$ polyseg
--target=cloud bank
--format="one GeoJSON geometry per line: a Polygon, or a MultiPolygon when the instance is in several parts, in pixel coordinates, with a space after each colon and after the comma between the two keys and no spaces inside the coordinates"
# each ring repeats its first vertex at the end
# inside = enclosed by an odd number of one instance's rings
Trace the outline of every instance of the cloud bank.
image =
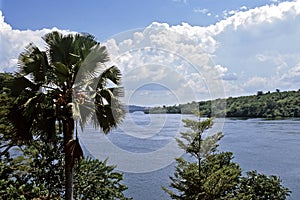
{"type": "Polygon", "coordinates": [[[5,22],[5,18],[2,14],[2,12],[0,9],[0,66],[0,71],[10,72],[15,71],[17,67],[17,62],[18,56],[30,42],[35,43],[39,48],[43,49],[44,45],[43,40],[40,38],[44,35],[52,31],[59,31],[63,33],[68,33],[71,31],[64,30],[60,30],[56,28],[38,30],[34,31],[30,30],[17,30],[13,29],[10,25],[5,22]]]}
{"type": "MultiPolygon", "coordinates": [[[[278,88],[282,90],[298,89],[300,78],[300,47],[297,43],[300,33],[300,1],[286,2],[254,8],[249,10],[243,9],[229,13],[230,16],[208,27],[192,26],[186,23],[174,26],[164,23],[154,22],[144,29],[132,30],[118,34],[103,42],[108,48],[111,55],[111,64],[115,64],[122,69],[124,80],[124,86],[128,92],[125,101],[145,105],[164,103],[169,104],[180,103],[195,100],[206,99],[255,93],[257,90],[272,91],[278,88]],[[166,88],[164,89],[151,89],[151,85],[155,88],[166,88]]],[[[29,42],[34,42],[39,46],[43,46],[41,36],[57,28],[33,31],[29,30],[24,31],[14,30],[5,20],[0,11],[0,64],[2,72],[16,70],[17,56],[29,42]]],[[[197,10],[203,12],[209,12],[204,10],[197,10]]]]}

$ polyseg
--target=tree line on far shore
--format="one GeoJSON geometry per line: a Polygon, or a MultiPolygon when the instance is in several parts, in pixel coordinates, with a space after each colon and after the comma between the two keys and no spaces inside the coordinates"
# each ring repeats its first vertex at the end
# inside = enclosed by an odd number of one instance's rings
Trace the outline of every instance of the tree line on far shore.
{"type": "Polygon", "coordinates": [[[156,114],[160,113],[177,114],[192,114],[194,110],[201,110],[205,116],[212,117],[231,117],[254,118],[283,118],[300,117],[300,90],[296,91],[285,91],[281,92],[277,89],[275,92],[271,92],[263,93],[262,91],[258,91],[256,95],[236,97],[231,97],[224,99],[219,99],[206,101],[194,102],[170,106],[154,107],[149,109],[144,112],[156,114]]]}

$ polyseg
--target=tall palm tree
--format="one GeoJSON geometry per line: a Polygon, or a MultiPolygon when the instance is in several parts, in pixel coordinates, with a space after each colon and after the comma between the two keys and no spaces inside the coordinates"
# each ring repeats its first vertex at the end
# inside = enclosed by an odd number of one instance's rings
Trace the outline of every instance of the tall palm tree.
{"type": "Polygon", "coordinates": [[[120,83],[121,74],[118,68],[114,66],[108,67],[105,64],[109,59],[108,53],[105,47],[96,41],[94,37],[88,34],[74,34],[64,35],[55,31],[45,35],[43,39],[46,43],[46,50],[42,51],[38,47],[31,43],[26,47],[24,52],[20,54],[18,63],[20,68],[13,79],[7,83],[16,99],[9,116],[15,127],[15,137],[20,140],[30,142],[33,138],[44,137],[50,142],[55,142],[57,134],[63,134],[64,140],[65,167],[65,199],[72,199],[73,191],[73,163],[83,157],[82,150],[77,135],[77,124],[79,123],[82,127],[90,120],[96,127],[100,127],[104,133],[108,133],[111,129],[121,122],[124,116],[124,111],[118,99],[122,94],[120,83]]]}

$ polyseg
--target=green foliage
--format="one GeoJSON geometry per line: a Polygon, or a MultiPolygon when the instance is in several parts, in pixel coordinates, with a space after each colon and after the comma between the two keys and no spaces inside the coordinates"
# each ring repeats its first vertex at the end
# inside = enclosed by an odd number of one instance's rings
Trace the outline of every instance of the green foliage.
{"type": "Polygon", "coordinates": [[[185,161],[184,159],[180,158],[176,159],[177,163],[176,169],[174,175],[174,177],[170,177],[172,182],[171,182],[170,186],[180,192],[179,193],[168,189],[167,188],[163,188],[170,196],[172,199],[193,200],[202,199],[200,200],[222,199],[226,198],[232,194],[233,194],[238,183],[239,176],[241,175],[241,170],[237,164],[232,161],[232,154],[228,152],[227,153],[213,154],[208,156],[202,160],[200,168],[200,177],[199,174],[199,167],[197,163],[185,161]]]}
{"type": "MultiPolygon", "coordinates": [[[[220,132],[209,136],[204,139],[202,138],[202,134],[206,131],[211,128],[213,124],[213,120],[212,118],[208,118],[208,119],[201,121],[199,120],[197,121],[189,119],[184,119],[183,121],[185,125],[184,126],[190,129],[191,129],[191,131],[179,133],[181,134],[181,138],[176,138],[179,147],[186,151],[186,153],[190,154],[196,158],[199,161],[203,158],[212,153],[215,152],[218,145],[217,142],[224,136],[220,132]]],[[[196,114],[200,117],[201,113],[196,114]]]]}
{"type": "Polygon", "coordinates": [[[99,200],[103,199],[107,200],[114,199],[118,199],[125,200],[130,198],[125,198],[123,192],[128,188],[119,182],[123,180],[123,175],[120,173],[114,171],[115,166],[107,166],[106,161],[102,162],[96,159],[86,158],[74,167],[75,174],[74,179],[74,198],[76,199],[89,200],[87,199],[94,200],[99,200]]]}
{"type": "Polygon", "coordinates": [[[257,173],[257,171],[249,171],[251,172],[247,172],[247,176],[240,179],[239,187],[237,191],[238,194],[236,199],[251,199],[255,200],[268,199],[285,200],[287,195],[289,195],[290,191],[286,188],[281,185],[281,180],[276,176],[272,176],[272,175],[268,177],[267,176],[263,174],[257,173]]]}
{"type": "MultiPolygon", "coordinates": [[[[10,88],[12,94],[16,99],[10,113],[11,120],[15,127],[16,133],[21,140],[31,140],[33,136],[33,132],[36,134],[41,133],[33,129],[34,125],[43,123],[44,119],[50,119],[48,125],[53,127],[46,127],[50,135],[56,134],[52,130],[55,122],[61,120],[66,121],[71,118],[79,121],[82,126],[91,118],[95,126],[100,127],[106,134],[124,118],[124,110],[119,102],[118,98],[121,93],[111,92],[119,90],[121,75],[120,70],[115,66],[107,67],[103,64],[108,61],[109,57],[106,48],[96,41],[93,36],[86,34],[74,34],[64,35],[55,31],[45,35],[43,38],[47,45],[45,51],[41,51],[38,47],[31,43],[25,49],[19,56],[19,62],[20,70],[11,80],[7,81],[6,86],[10,88]],[[112,87],[107,87],[108,81],[117,85],[112,87]],[[100,67],[103,73],[98,73],[100,67]],[[80,96],[79,101],[76,97],[80,96]],[[24,121],[28,123],[20,123],[24,121]]],[[[71,138],[66,138],[67,142],[71,138]]]]}
{"type": "Polygon", "coordinates": [[[300,91],[291,91],[287,92],[278,92],[268,93],[260,95],[254,95],[245,97],[231,98],[227,99],[227,117],[259,117],[268,118],[291,117],[300,117],[300,109],[299,105],[300,101],[300,91]]]}
{"type": "Polygon", "coordinates": [[[202,199],[222,199],[226,198],[232,194],[239,181],[239,177],[241,174],[241,170],[238,164],[232,162],[233,157],[231,152],[224,152],[223,153],[213,154],[208,156],[202,163],[200,168],[203,173],[202,179],[203,183],[203,190],[202,199]]]}
{"type": "MultiPolygon", "coordinates": [[[[35,123],[31,130],[33,136],[31,140],[26,143],[19,143],[16,141],[15,128],[8,118],[10,112],[14,103],[20,101],[20,99],[13,98],[14,95],[9,88],[6,88],[3,82],[12,80],[13,76],[9,74],[0,74],[0,111],[1,115],[0,124],[0,141],[1,145],[0,164],[0,199],[62,199],[65,193],[64,178],[64,170],[65,162],[63,150],[63,137],[61,124],[53,124],[53,117],[52,108],[48,103],[44,103],[46,96],[41,94],[28,99],[25,103],[28,114],[38,111],[35,123]]],[[[80,195],[80,199],[126,199],[122,193],[128,188],[121,183],[123,176],[122,174],[114,171],[114,166],[109,166],[99,160],[83,159],[81,163],[84,166],[76,165],[75,183],[74,187],[79,189],[74,193],[80,195]]],[[[27,95],[22,93],[21,95],[27,95]]]]}
{"type": "Polygon", "coordinates": [[[191,131],[181,133],[181,138],[177,139],[178,145],[195,159],[198,162],[191,161],[187,161],[182,158],[176,159],[177,165],[175,170],[174,177],[170,177],[171,181],[170,186],[180,192],[177,193],[164,187],[162,188],[174,199],[202,199],[206,200],[215,199],[220,199],[227,196],[233,192],[238,182],[238,178],[241,173],[239,166],[231,161],[232,157],[232,153],[224,153],[216,154],[217,146],[218,146],[217,142],[223,137],[222,133],[216,133],[203,138],[203,133],[212,127],[213,123],[213,119],[209,118],[205,120],[200,120],[201,112],[196,114],[199,118],[199,120],[184,119],[183,121],[186,127],[190,129],[191,131]]]}
{"type": "Polygon", "coordinates": [[[47,194],[47,189],[46,191],[45,185],[38,184],[32,180],[30,175],[27,170],[28,166],[24,162],[27,160],[22,156],[18,156],[14,158],[10,157],[9,153],[5,153],[7,154],[1,156],[0,171],[1,175],[0,176],[0,193],[1,199],[19,199],[21,200],[38,198],[43,197],[47,194]]]}
{"type": "Polygon", "coordinates": [[[29,160],[22,155],[17,155],[12,158],[11,153],[15,154],[21,151],[20,146],[21,144],[16,141],[14,133],[14,128],[12,124],[8,119],[8,113],[11,108],[13,103],[13,99],[11,96],[11,90],[5,87],[5,82],[10,80],[14,77],[10,74],[6,73],[0,73],[0,139],[0,147],[1,151],[0,156],[0,195],[1,199],[31,199],[43,196],[46,194],[46,189],[44,185],[32,181],[30,175],[28,175],[27,171],[30,167],[25,163],[29,160]]]}
{"type": "Polygon", "coordinates": [[[9,89],[5,87],[4,82],[9,80],[13,78],[11,74],[4,73],[0,73],[0,147],[2,148],[6,148],[1,150],[1,155],[6,153],[14,144],[16,142],[8,142],[10,141],[14,141],[14,135],[10,133],[13,133],[13,127],[11,123],[8,119],[8,114],[13,102],[13,98],[10,95],[10,91],[9,89]]]}
{"type": "Polygon", "coordinates": [[[217,142],[223,137],[222,133],[217,133],[202,139],[202,135],[204,131],[212,127],[214,121],[210,118],[204,121],[188,120],[183,120],[185,126],[192,130],[181,134],[181,138],[177,140],[179,147],[186,151],[186,153],[192,156],[192,159],[187,161],[183,158],[176,158],[177,164],[174,174],[175,175],[170,177],[171,181],[170,186],[171,190],[163,186],[163,190],[168,193],[172,199],[185,200],[217,200],[226,199],[247,200],[251,199],[256,200],[268,200],[273,199],[284,200],[290,194],[289,190],[281,185],[281,180],[275,176],[267,176],[263,174],[259,174],[255,171],[248,172],[246,177],[241,176],[242,172],[240,167],[237,163],[233,162],[233,154],[230,152],[218,152],[217,149],[218,145],[217,142]]]}
{"type": "Polygon", "coordinates": [[[113,93],[112,91],[119,89],[121,74],[119,69],[116,66],[106,67],[105,63],[110,60],[106,47],[97,42],[94,37],[88,34],[72,34],[64,35],[56,31],[44,35],[43,39],[46,44],[45,50],[41,50],[31,42],[20,55],[18,60],[19,70],[11,79],[7,80],[5,86],[9,88],[14,100],[9,112],[8,117],[13,127],[14,143],[30,142],[37,138],[43,137],[49,142],[55,142],[57,135],[63,132],[64,142],[64,147],[61,151],[65,156],[65,177],[66,199],[72,199],[72,169],[75,160],[80,160],[83,156],[82,150],[77,135],[75,140],[75,122],[79,122],[82,128],[91,118],[95,127],[99,127],[106,134],[119,123],[120,123],[124,116],[124,111],[118,98],[120,93],[113,93]],[[108,82],[116,84],[108,88],[108,82]],[[61,127],[59,132],[56,128],[57,123],[61,127]]]}
{"type": "Polygon", "coordinates": [[[28,169],[25,171],[30,175],[31,179],[29,179],[39,185],[44,185],[47,192],[47,196],[52,198],[51,199],[60,197],[63,193],[64,189],[63,185],[64,183],[64,158],[61,152],[63,148],[62,140],[62,136],[58,136],[57,141],[55,142],[49,142],[45,141],[37,140],[32,141],[30,145],[26,145],[23,150],[23,154],[27,159],[26,165],[28,165],[28,169]]]}
{"type": "MultiPolygon", "coordinates": [[[[0,188],[0,196],[6,199],[61,199],[64,195],[64,160],[60,148],[62,148],[62,139],[60,136],[57,143],[48,143],[35,140],[31,145],[25,145],[15,153],[19,156],[10,156],[8,152],[5,156],[1,156],[0,173],[1,171],[0,188]]],[[[90,158],[87,158],[76,164],[74,169],[75,173],[74,178],[74,198],[79,199],[127,199],[123,193],[127,188],[126,186],[121,183],[123,176],[121,173],[114,171],[115,167],[107,165],[106,161],[102,162],[98,160],[94,160],[90,158]]]]}
{"type": "Polygon", "coordinates": [[[201,188],[199,175],[198,166],[196,163],[190,163],[181,158],[176,158],[177,164],[174,175],[173,177],[170,177],[171,181],[170,186],[171,187],[177,190],[177,192],[166,188],[167,187],[162,187],[165,192],[167,192],[172,199],[181,199],[192,200],[197,199],[197,197],[201,188]]]}
{"type": "Polygon", "coordinates": [[[300,117],[300,90],[298,91],[287,91],[283,92],[277,91],[272,93],[268,92],[268,93],[249,96],[236,97],[234,98],[230,97],[226,99],[218,99],[210,101],[192,102],[190,103],[171,106],[165,106],[163,111],[161,107],[155,107],[150,109],[148,113],[177,113],[192,114],[195,109],[200,109],[205,116],[213,116],[217,117],[221,116],[234,117],[261,118],[272,118],[295,117],[300,117]]]}

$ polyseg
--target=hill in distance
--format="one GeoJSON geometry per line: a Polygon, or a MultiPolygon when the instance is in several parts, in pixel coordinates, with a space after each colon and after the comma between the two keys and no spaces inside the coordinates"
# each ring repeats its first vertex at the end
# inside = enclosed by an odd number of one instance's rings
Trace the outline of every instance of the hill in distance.
{"type": "Polygon", "coordinates": [[[300,117],[300,90],[296,91],[285,91],[281,92],[277,89],[275,92],[271,92],[263,93],[262,91],[258,91],[256,95],[245,96],[237,97],[231,97],[224,99],[220,99],[205,101],[196,102],[194,101],[190,103],[171,106],[155,107],[149,108],[145,108],[144,112],[154,114],[162,113],[175,114],[192,114],[196,110],[200,110],[204,116],[213,117],[231,117],[254,118],[283,118],[300,117]]]}

